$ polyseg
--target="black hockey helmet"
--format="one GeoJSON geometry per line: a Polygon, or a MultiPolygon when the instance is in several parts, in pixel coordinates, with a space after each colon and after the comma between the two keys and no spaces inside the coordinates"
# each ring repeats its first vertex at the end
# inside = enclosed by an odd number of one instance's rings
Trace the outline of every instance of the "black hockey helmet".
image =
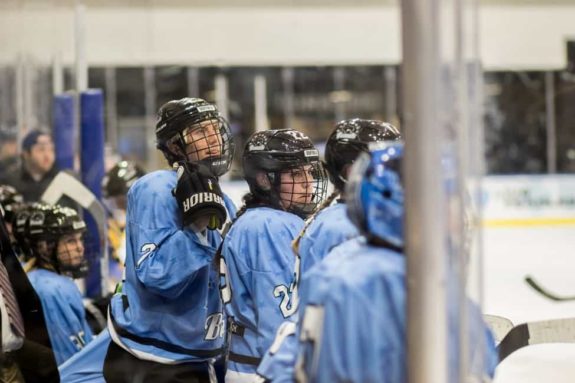
{"type": "Polygon", "coordinates": [[[13,187],[9,185],[0,185],[0,203],[4,210],[4,217],[6,222],[11,223],[13,222],[16,213],[24,204],[24,200],[22,195],[13,187]]]}
{"type": "Polygon", "coordinates": [[[243,164],[244,176],[250,188],[250,192],[260,201],[267,203],[273,207],[291,212],[305,218],[313,212],[325,197],[327,190],[327,178],[319,157],[319,153],[309,138],[301,132],[294,130],[284,129],[262,131],[254,133],[245,144],[243,155],[243,164]],[[270,187],[263,185],[258,179],[258,174],[266,174],[270,187]],[[282,174],[290,174],[282,183],[282,174]]]}
{"type": "Polygon", "coordinates": [[[220,176],[226,173],[230,168],[235,148],[233,139],[228,122],[221,116],[216,106],[198,98],[185,98],[178,100],[172,100],[163,105],[158,111],[156,129],[157,148],[161,150],[170,164],[182,160],[195,163],[200,162],[208,166],[215,176],[220,176]],[[179,148],[174,151],[173,146],[179,148]]]}
{"type": "Polygon", "coordinates": [[[14,215],[12,219],[12,234],[16,242],[17,249],[16,249],[20,256],[26,261],[33,257],[32,255],[28,237],[27,227],[28,221],[33,204],[27,204],[25,203],[14,215]]]}
{"type": "Polygon", "coordinates": [[[125,196],[132,185],[138,178],[142,177],[146,173],[136,163],[129,161],[120,161],[106,173],[102,181],[102,189],[104,198],[110,198],[120,196],[125,196]]]}
{"type": "MultiPolygon", "coordinates": [[[[86,224],[74,209],[57,205],[34,204],[31,208],[26,227],[26,234],[32,255],[36,257],[39,266],[73,278],[80,278],[86,276],[88,269],[88,264],[84,254],[84,246],[83,239],[81,239],[81,250],[76,249],[76,254],[72,254],[68,243],[63,243],[64,250],[59,252],[58,247],[59,241],[68,235],[78,233],[83,234],[86,230],[86,224]]],[[[69,241],[76,241],[74,238],[69,241]]]]}
{"type": "Polygon", "coordinates": [[[343,172],[346,165],[351,165],[359,155],[360,153],[368,151],[368,146],[370,142],[388,141],[396,141],[401,139],[401,135],[398,129],[392,125],[383,121],[354,118],[342,121],[336,124],[334,129],[327,140],[325,152],[325,165],[331,181],[338,190],[343,190],[346,182],[345,176],[343,172]]]}

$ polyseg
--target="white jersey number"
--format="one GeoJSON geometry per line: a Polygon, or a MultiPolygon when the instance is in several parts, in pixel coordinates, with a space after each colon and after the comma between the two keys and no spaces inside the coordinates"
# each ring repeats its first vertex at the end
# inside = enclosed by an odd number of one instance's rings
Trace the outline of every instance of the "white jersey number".
{"type": "Polygon", "coordinates": [[[229,279],[229,274],[227,266],[223,257],[220,257],[220,292],[223,303],[226,304],[230,302],[232,297],[232,293],[231,286],[229,279]]]}

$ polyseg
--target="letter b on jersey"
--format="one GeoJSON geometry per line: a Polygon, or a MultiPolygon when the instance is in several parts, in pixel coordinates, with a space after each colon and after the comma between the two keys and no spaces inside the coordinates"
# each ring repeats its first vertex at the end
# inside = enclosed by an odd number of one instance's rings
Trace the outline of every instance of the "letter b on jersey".
{"type": "Polygon", "coordinates": [[[224,326],[223,314],[221,313],[210,314],[206,320],[205,325],[205,331],[206,331],[204,340],[214,340],[219,337],[223,337],[225,329],[224,326]]]}

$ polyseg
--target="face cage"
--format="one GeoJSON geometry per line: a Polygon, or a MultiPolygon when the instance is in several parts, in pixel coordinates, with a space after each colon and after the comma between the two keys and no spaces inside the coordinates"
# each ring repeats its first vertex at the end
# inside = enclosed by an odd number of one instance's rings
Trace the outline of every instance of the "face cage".
{"type": "Polygon", "coordinates": [[[320,162],[316,161],[306,165],[303,165],[280,172],[274,174],[274,199],[277,199],[277,204],[285,210],[297,215],[303,219],[314,213],[326,197],[328,188],[328,178],[327,173],[320,162]]]}
{"type": "Polygon", "coordinates": [[[86,255],[86,246],[87,242],[85,233],[82,233],[81,241],[84,249],[81,260],[78,264],[73,264],[73,256],[71,255],[71,251],[76,251],[71,247],[78,245],[65,243],[63,252],[58,252],[58,244],[57,242],[53,253],[57,268],[57,270],[60,274],[76,279],[85,277],[88,273],[89,265],[86,255]]]}
{"type": "Polygon", "coordinates": [[[186,128],[177,136],[178,144],[184,153],[188,162],[205,164],[215,176],[219,177],[227,172],[231,166],[233,156],[235,148],[229,125],[225,119],[219,117],[214,119],[204,120],[186,128]]]}

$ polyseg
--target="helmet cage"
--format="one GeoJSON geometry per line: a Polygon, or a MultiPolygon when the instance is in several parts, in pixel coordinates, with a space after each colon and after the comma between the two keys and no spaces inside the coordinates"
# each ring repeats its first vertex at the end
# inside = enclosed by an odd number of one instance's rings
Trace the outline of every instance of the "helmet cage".
{"type": "MultiPolygon", "coordinates": [[[[54,252],[54,256],[57,262],[57,268],[59,273],[70,277],[76,279],[85,277],[88,273],[88,262],[84,255],[82,249],[82,257],[78,260],[73,254],[79,250],[74,250],[73,247],[78,245],[78,240],[71,238],[66,239],[67,234],[71,234],[78,233],[78,231],[70,233],[63,234],[59,237],[58,242],[65,241],[63,245],[64,250],[60,250],[59,242],[57,243],[54,252]]],[[[82,235],[79,240],[82,244],[82,248],[84,248],[85,239],[84,238],[84,232],[80,232],[82,235]]]]}
{"type": "Polygon", "coordinates": [[[305,219],[314,212],[325,198],[327,193],[327,175],[320,161],[316,160],[293,168],[290,168],[280,172],[272,173],[274,177],[272,197],[276,205],[280,206],[285,210],[297,215],[305,219]]]}

